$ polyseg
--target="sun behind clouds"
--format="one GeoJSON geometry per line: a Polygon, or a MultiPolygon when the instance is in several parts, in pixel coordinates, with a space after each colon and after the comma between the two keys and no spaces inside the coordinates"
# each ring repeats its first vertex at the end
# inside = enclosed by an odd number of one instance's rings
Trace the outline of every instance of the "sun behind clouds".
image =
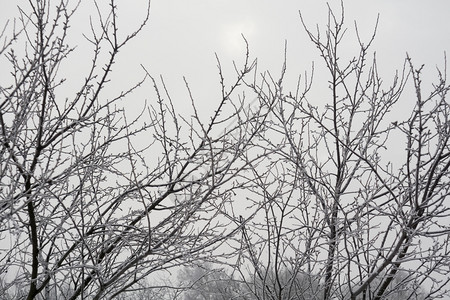
{"type": "Polygon", "coordinates": [[[245,45],[242,35],[250,42],[256,38],[257,32],[257,25],[255,21],[251,19],[246,19],[244,20],[238,20],[234,22],[227,23],[222,26],[220,36],[220,40],[221,48],[228,54],[233,56],[242,54],[243,51],[245,51],[245,45]]]}

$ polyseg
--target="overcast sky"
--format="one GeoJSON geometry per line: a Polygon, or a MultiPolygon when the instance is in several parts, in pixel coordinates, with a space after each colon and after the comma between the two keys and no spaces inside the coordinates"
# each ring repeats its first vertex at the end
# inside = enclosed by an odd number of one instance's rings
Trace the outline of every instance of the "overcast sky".
{"type": "MultiPolygon", "coordinates": [[[[258,0],[155,0],[151,1],[150,22],[143,32],[122,52],[114,71],[114,82],[122,84],[131,84],[144,75],[140,64],[144,65],[152,75],[164,77],[175,99],[181,105],[187,101],[182,79],[185,75],[198,101],[207,105],[213,105],[219,90],[215,53],[220,57],[222,64],[230,70],[232,60],[242,61],[245,52],[241,34],[245,35],[249,43],[252,57],[258,57],[259,71],[267,69],[278,76],[282,65],[284,44],[288,40],[288,75],[293,78],[311,68],[311,62],[318,59],[317,52],[308,40],[299,20],[299,10],[311,28],[318,24],[323,27],[326,23],[327,2],[322,0],[284,0],[280,1],[258,0]]],[[[425,63],[429,74],[434,74],[435,65],[443,65],[444,51],[450,50],[450,0],[380,0],[374,1],[344,0],[346,23],[349,28],[348,38],[343,45],[343,50],[357,52],[354,36],[354,20],[358,25],[363,39],[369,39],[378,14],[380,19],[376,41],[372,49],[376,52],[381,73],[392,75],[396,69],[401,68],[407,51],[417,65],[425,63]]],[[[91,0],[84,0],[72,24],[72,40],[80,46],[71,58],[69,80],[79,75],[79,80],[83,79],[82,73],[89,64],[89,50],[80,33],[88,30],[88,15],[95,14],[91,0]]],[[[134,28],[145,14],[145,0],[118,1],[120,29],[123,33],[134,28]]],[[[1,0],[0,16],[1,24],[17,13],[16,4],[24,1],[1,0]]],[[[340,1],[330,0],[330,5],[339,10],[340,1]]],[[[144,92],[136,97],[146,97],[144,92]]],[[[230,77],[232,73],[224,74],[230,77]]]]}
{"type": "MultiPolygon", "coordinates": [[[[184,94],[182,76],[186,76],[198,100],[209,104],[218,90],[218,78],[214,53],[216,52],[225,66],[230,66],[232,60],[241,61],[245,52],[241,34],[245,35],[250,45],[251,56],[258,57],[259,71],[269,69],[275,76],[279,74],[283,60],[284,41],[288,40],[288,75],[295,78],[306,70],[310,71],[311,61],[319,59],[316,49],[311,45],[300,23],[299,10],[307,23],[313,29],[317,23],[322,26],[326,25],[327,9],[326,0],[286,0],[280,1],[258,0],[155,0],[152,1],[150,23],[139,39],[133,42],[130,53],[126,53],[133,63],[128,67],[135,68],[141,62],[154,75],[162,74],[173,92],[184,94]]],[[[374,27],[378,13],[381,16],[376,39],[372,49],[376,51],[381,74],[393,75],[396,70],[402,67],[406,52],[410,54],[417,65],[425,63],[427,67],[426,71],[434,75],[436,65],[443,65],[445,51],[450,50],[450,1],[446,0],[421,1],[417,0],[380,0],[374,1],[344,0],[346,22],[349,29],[348,38],[343,45],[345,50],[357,55],[358,50],[354,36],[354,21],[357,22],[362,38],[368,40],[374,27]]],[[[331,6],[339,10],[341,1],[329,1],[331,6]]],[[[134,14],[131,8],[124,13],[134,14]]]]}

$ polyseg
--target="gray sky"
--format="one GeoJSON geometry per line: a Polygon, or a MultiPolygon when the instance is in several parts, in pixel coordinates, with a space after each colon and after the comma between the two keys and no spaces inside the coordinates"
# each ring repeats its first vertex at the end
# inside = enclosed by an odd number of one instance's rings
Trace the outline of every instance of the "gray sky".
{"type": "MultiPolygon", "coordinates": [[[[244,49],[241,33],[245,35],[250,45],[251,56],[258,57],[259,71],[270,70],[275,76],[279,74],[283,60],[284,42],[288,40],[288,76],[294,80],[306,70],[310,70],[312,60],[319,60],[317,51],[309,41],[301,25],[298,12],[301,11],[308,25],[313,29],[317,23],[323,27],[326,23],[327,11],[326,0],[286,0],[280,1],[258,0],[216,0],[212,1],[204,0],[152,0],[150,23],[139,39],[134,41],[129,53],[124,53],[131,58],[130,73],[141,62],[154,75],[163,75],[173,93],[181,99],[186,96],[181,76],[186,76],[198,101],[208,105],[213,101],[219,90],[214,52],[216,52],[231,76],[231,60],[242,61],[244,49]]],[[[358,49],[354,38],[354,20],[358,23],[362,38],[368,40],[373,29],[378,12],[381,16],[376,39],[372,50],[377,52],[379,67],[381,73],[391,77],[397,69],[402,67],[406,52],[410,54],[417,65],[426,64],[426,74],[435,75],[435,65],[443,65],[445,51],[450,50],[450,1],[443,0],[439,1],[386,0],[376,1],[348,0],[344,2],[346,14],[346,23],[349,28],[348,38],[343,45],[343,50],[352,52],[348,56],[358,54],[358,49]]],[[[332,7],[339,8],[341,1],[328,1],[332,7]]],[[[315,77],[316,82],[322,78],[315,77]]]]}
{"type": "MultiPolygon", "coordinates": [[[[163,75],[173,97],[180,107],[188,103],[182,77],[186,76],[197,100],[206,110],[213,108],[219,94],[219,81],[214,52],[218,54],[229,78],[233,76],[231,61],[241,62],[245,53],[241,33],[245,35],[250,45],[251,57],[258,57],[259,71],[270,70],[275,76],[279,74],[283,60],[284,42],[288,40],[288,84],[292,78],[291,89],[298,75],[310,70],[311,62],[319,60],[317,52],[308,40],[299,20],[299,9],[312,29],[318,23],[322,28],[326,24],[327,6],[325,0],[284,0],[280,1],[258,0],[153,0],[151,4],[150,23],[141,34],[121,53],[113,74],[113,89],[130,85],[143,76],[142,64],[155,76],[163,75]]],[[[426,64],[426,75],[435,75],[435,65],[443,66],[444,52],[450,50],[450,0],[379,0],[375,1],[345,0],[346,24],[349,28],[348,38],[343,45],[344,57],[357,54],[353,21],[357,21],[363,40],[369,38],[379,12],[380,22],[376,39],[372,50],[376,51],[381,74],[393,75],[396,69],[401,68],[407,50],[417,65],[426,64]]],[[[69,80],[75,77],[80,84],[90,62],[89,47],[80,34],[89,30],[88,14],[95,14],[91,0],[83,0],[79,11],[72,23],[72,40],[80,46],[71,58],[69,80]]],[[[118,1],[120,31],[124,33],[136,27],[145,13],[145,0],[118,1]]],[[[1,5],[0,18],[1,25],[17,12],[16,5],[24,1],[0,0],[1,5]]],[[[148,97],[152,85],[148,84],[132,101],[148,97]]],[[[339,8],[340,0],[328,1],[332,7],[339,8]]],[[[315,81],[327,80],[316,76],[315,81]]]]}
{"type": "MultiPolygon", "coordinates": [[[[178,112],[186,114],[185,108],[189,108],[190,104],[183,81],[184,75],[189,82],[198,105],[205,116],[212,112],[220,99],[219,80],[214,52],[218,54],[225,69],[225,77],[233,77],[232,61],[242,62],[245,52],[241,34],[245,35],[249,43],[252,58],[258,57],[259,71],[269,70],[275,77],[279,74],[283,61],[284,43],[288,41],[288,65],[287,90],[294,89],[297,76],[310,70],[312,60],[319,61],[318,53],[308,39],[301,25],[298,12],[301,11],[307,24],[313,29],[317,22],[322,29],[326,26],[327,8],[325,0],[189,0],[153,0],[151,5],[150,22],[143,32],[122,51],[114,67],[109,91],[105,91],[107,96],[133,85],[144,76],[140,63],[156,78],[160,75],[164,77],[178,112]]],[[[407,51],[417,65],[426,64],[424,85],[429,87],[436,76],[435,65],[443,67],[444,52],[450,50],[450,0],[345,0],[346,22],[349,29],[348,38],[342,43],[343,57],[357,56],[358,50],[354,35],[354,19],[358,24],[363,41],[370,38],[378,13],[380,20],[376,39],[371,51],[376,51],[380,73],[386,76],[385,82],[389,84],[396,69],[402,66],[407,51]]],[[[82,38],[82,32],[89,32],[89,14],[96,15],[91,0],[83,0],[80,9],[72,23],[71,41],[79,46],[69,58],[69,63],[60,70],[68,79],[67,86],[74,88],[81,84],[90,65],[92,53],[88,43],[82,38]]],[[[145,14],[145,0],[118,0],[120,32],[125,33],[136,28],[145,14]]],[[[144,87],[126,99],[125,107],[132,112],[143,107],[145,98],[151,105],[155,102],[150,81],[144,87]]],[[[4,25],[7,19],[17,15],[16,5],[27,1],[0,0],[0,27],[4,25]]],[[[5,61],[0,60],[0,85],[8,74],[3,67],[5,61]]],[[[339,9],[340,0],[330,0],[330,5],[339,9]]],[[[325,82],[329,79],[315,76],[315,83],[325,82]]]]}

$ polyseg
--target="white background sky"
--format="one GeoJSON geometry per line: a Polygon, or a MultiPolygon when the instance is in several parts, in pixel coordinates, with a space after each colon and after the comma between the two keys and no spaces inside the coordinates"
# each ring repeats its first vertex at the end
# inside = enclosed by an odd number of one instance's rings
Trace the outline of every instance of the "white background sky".
{"type": "MultiPolygon", "coordinates": [[[[214,53],[216,52],[229,73],[224,75],[232,78],[231,65],[232,60],[241,61],[245,53],[241,33],[245,35],[249,43],[252,57],[258,57],[259,71],[269,70],[277,77],[283,61],[284,42],[288,40],[288,77],[294,81],[298,75],[310,70],[312,60],[319,61],[317,52],[308,40],[299,20],[299,10],[311,28],[318,24],[322,26],[326,24],[327,8],[325,0],[284,0],[280,1],[254,0],[155,0],[151,2],[150,22],[138,38],[133,41],[121,54],[115,68],[113,78],[113,88],[125,87],[137,81],[143,74],[141,63],[155,76],[163,75],[175,101],[180,107],[188,104],[182,77],[186,76],[199,104],[212,110],[219,94],[219,81],[214,53]]],[[[426,64],[426,74],[435,75],[435,65],[443,65],[445,51],[450,50],[450,0],[379,0],[375,1],[345,0],[344,4],[349,37],[343,45],[345,51],[353,51],[347,57],[358,52],[353,36],[355,19],[358,24],[362,37],[368,39],[379,12],[380,21],[376,40],[372,49],[377,52],[380,73],[392,76],[402,65],[407,51],[417,65],[426,64]]],[[[89,29],[88,16],[95,14],[91,0],[82,0],[82,4],[72,24],[72,40],[80,46],[71,58],[68,76],[69,81],[82,82],[83,73],[90,61],[89,48],[80,33],[89,29]]],[[[120,29],[122,33],[135,28],[145,13],[145,0],[124,1],[118,0],[120,29]]],[[[0,25],[5,24],[6,20],[18,14],[16,5],[25,1],[0,0],[0,25]]],[[[150,83],[130,101],[141,101],[150,90],[150,83]]],[[[332,7],[339,8],[340,1],[328,1],[332,7]]],[[[316,77],[315,82],[328,79],[316,77]]],[[[3,69],[0,78],[8,74],[3,69]]],[[[390,82],[390,77],[384,81],[390,82]]]]}
{"type": "MultiPolygon", "coordinates": [[[[317,52],[308,39],[300,23],[299,11],[301,11],[307,23],[312,28],[317,24],[326,25],[327,10],[326,1],[320,0],[286,0],[280,1],[258,0],[192,0],[152,0],[150,23],[139,39],[133,42],[129,53],[124,53],[128,74],[139,72],[138,64],[142,63],[154,75],[163,75],[178,100],[186,97],[181,76],[186,76],[198,101],[207,105],[215,102],[219,89],[214,51],[218,54],[224,66],[231,67],[231,60],[243,61],[244,48],[241,33],[245,35],[250,45],[251,56],[258,57],[259,71],[269,69],[276,77],[280,71],[283,59],[284,42],[288,40],[288,75],[294,80],[306,70],[310,70],[312,60],[319,60],[317,52]]],[[[436,65],[443,65],[445,51],[450,50],[450,1],[379,0],[375,1],[347,0],[345,4],[347,24],[349,28],[348,37],[344,44],[346,50],[352,51],[352,55],[357,54],[358,49],[354,39],[354,20],[358,23],[359,29],[363,38],[368,39],[379,12],[380,20],[377,36],[372,50],[376,51],[381,73],[391,77],[396,69],[400,69],[407,51],[417,65],[426,64],[428,73],[434,75],[436,65]]],[[[328,1],[332,7],[339,8],[341,1],[328,1]]],[[[137,14],[135,10],[127,9],[128,16],[137,14]]],[[[316,77],[316,82],[325,79],[316,77]]],[[[389,83],[391,78],[385,78],[389,83]]]]}
{"type": "MultiPolygon", "coordinates": [[[[137,38],[133,40],[121,51],[117,62],[113,67],[112,79],[108,89],[104,90],[104,97],[116,96],[120,91],[128,88],[145,76],[141,64],[155,77],[163,76],[178,112],[188,118],[192,114],[191,105],[183,80],[184,75],[188,81],[201,117],[206,121],[220,102],[220,89],[215,52],[219,56],[229,82],[234,78],[232,61],[242,62],[245,52],[241,33],[248,39],[252,59],[258,57],[258,71],[268,70],[278,79],[283,62],[285,41],[288,41],[287,70],[284,92],[294,91],[298,75],[311,70],[311,62],[315,60],[316,69],[313,87],[309,100],[313,103],[326,100],[329,93],[327,89],[329,76],[317,70],[323,66],[317,51],[308,38],[301,24],[299,16],[300,10],[309,28],[314,29],[317,23],[322,29],[326,26],[328,8],[326,0],[152,0],[149,23],[137,38]]],[[[369,40],[379,13],[380,17],[377,35],[371,51],[376,51],[379,72],[388,86],[391,82],[396,70],[402,68],[407,51],[417,67],[425,63],[423,86],[425,92],[437,78],[436,66],[444,67],[444,52],[450,50],[450,0],[380,0],[374,1],[344,0],[345,15],[348,32],[341,49],[344,61],[357,54],[359,50],[354,33],[354,24],[356,20],[362,40],[369,40]]],[[[71,24],[70,39],[73,45],[78,46],[60,70],[67,79],[64,89],[72,93],[60,96],[62,102],[67,97],[72,98],[82,83],[90,66],[92,55],[92,48],[81,33],[89,33],[89,16],[97,17],[93,0],[83,0],[71,24]]],[[[119,11],[119,31],[124,35],[137,28],[146,13],[147,0],[116,0],[119,11]]],[[[151,80],[147,82],[143,87],[125,99],[124,105],[129,116],[134,116],[141,112],[146,102],[154,105],[156,101],[151,80]]],[[[30,5],[24,0],[13,1],[0,0],[0,27],[4,25],[6,20],[18,15],[17,5],[21,4],[26,12],[30,5]]],[[[0,85],[5,86],[10,73],[3,56],[0,60],[0,85]]],[[[404,94],[403,105],[414,104],[413,89],[404,94]]],[[[329,5],[340,12],[340,0],[329,0],[329,5]]],[[[102,0],[98,4],[105,5],[110,1],[102,0]]],[[[398,114],[409,112],[403,108],[398,114]]],[[[52,0],[53,5],[60,1],[52,0]]]]}
{"type": "MultiPolygon", "coordinates": [[[[241,62],[245,53],[241,34],[245,35],[249,43],[252,58],[258,57],[259,71],[269,70],[277,78],[283,62],[285,40],[288,40],[288,89],[294,89],[294,82],[298,75],[310,70],[312,61],[319,61],[318,53],[309,40],[300,23],[299,10],[310,28],[314,28],[317,22],[323,29],[326,22],[327,11],[326,0],[153,0],[151,4],[150,22],[137,39],[133,40],[121,53],[113,70],[111,88],[115,90],[126,89],[144,76],[140,63],[156,78],[160,75],[164,77],[179,112],[185,113],[184,109],[191,107],[183,82],[184,75],[189,82],[198,106],[202,107],[204,115],[211,113],[220,99],[220,88],[215,56],[216,51],[227,72],[225,77],[233,77],[231,66],[233,60],[241,62]]],[[[426,64],[424,84],[429,86],[436,77],[435,65],[443,66],[445,51],[450,51],[450,0],[344,0],[349,39],[344,40],[344,58],[359,53],[354,37],[354,20],[358,23],[361,35],[365,41],[369,39],[378,14],[380,19],[377,35],[372,51],[376,51],[380,73],[386,76],[385,83],[391,82],[396,69],[401,69],[407,51],[418,66],[426,64]]],[[[69,59],[63,74],[67,77],[69,86],[81,85],[93,54],[81,34],[89,31],[89,14],[95,16],[91,0],[82,0],[82,4],[72,24],[71,40],[79,46],[69,59]]],[[[124,33],[134,29],[145,15],[146,0],[118,0],[120,32],[124,33]]],[[[130,110],[143,106],[145,99],[154,104],[152,85],[150,81],[143,88],[126,99],[126,107],[130,110]]],[[[4,25],[6,20],[17,15],[16,5],[27,1],[0,0],[0,27],[4,25]]],[[[0,87],[11,70],[4,68],[4,60],[0,60],[0,87]]],[[[330,5],[339,10],[340,1],[330,0],[330,5]]],[[[314,81],[319,84],[329,79],[316,76],[314,81]]]]}

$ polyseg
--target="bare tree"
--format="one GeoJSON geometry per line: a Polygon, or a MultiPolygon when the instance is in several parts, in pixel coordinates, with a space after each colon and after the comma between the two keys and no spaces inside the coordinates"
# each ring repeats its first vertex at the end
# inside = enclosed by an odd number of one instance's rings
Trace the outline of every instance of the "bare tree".
{"type": "MultiPolygon", "coordinates": [[[[367,42],[363,42],[355,25],[355,38],[359,43],[358,53],[346,63],[340,51],[349,35],[344,24],[344,6],[338,15],[329,6],[328,23],[324,31],[311,31],[300,14],[301,21],[311,41],[319,51],[329,78],[317,88],[328,88],[327,101],[310,97],[313,87],[312,76],[303,78],[295,92],[285,92],[284,81],[286,63],[279,78],[274,78],[268,73],[261,84],[248,83],[268,105],[276,101],[267,130],[259,135],[258,146],[272,152],[265,162],[254,166],[252,180],[258,188],[252,189],[254,206],[263,203],[264,213],[245,224],[240,243],[241,250],[237,266],[242,272],[242,278],[246,278],[246,273],[251,273],[254,279],[246,279],[261,299],[299,299],[292,291],[297,274],[309,276],[310,287],[317,292],[308,295],[308,299],[432,299],[449,296],[448,272],[450,267],[448,207],[450,169],[450,105],[446,97],[450,87],[446,81],[446,67],[438,72],[437,81],[425,90],[422,81],[422,67],[416,68],[408,55],[403,70],[396,74],[389,86],[378,74],[376,57],[369,54],[376,30],[367,42]],[[285,278],[286,270],[292,273],[291,278],[285,278]]],[[[313,67],[313,73],[322,73],[313,67]]]]}
{"type": "Polygon", "coordinates": [[[217,102],[217,109],[206,122],[197,113],[194,98],[186,81],[187,92],[192,101],[193,117],[182,116],[178,114],[162,79],[155,80],[144,68],[142,81],[113,97],[105,96],[112,70],[121,50],[142,30],[149,18],[148,14],[137,29],[124,36],[117,33],[120,25],[115,1],[111,0],[108,9],[96,4],[97,14],[91,18],[91,32],[84,35],[92,48],[91,66],[76,94],[68,95],[64,89],[67,83],[77,83],[79,79],[59,71],[71,62],[70,57],[77,50],[68,44],[70,22],[79,4],[64,0],[53,5],[51,1],[37,0],[19,8],[19,17],[2,31],[0,55],[9,62],[10,78],[2,80],[0,91],[0,174],[1,178],[0,199],[1,244],[0,259],[1,294],[16,299],[80,298],[85,299],[116,298],[129,291],[134,292],[148,275],[163,272],[203,256],[211,257],[214,249],[221,246],[227,237],[240,230],[240,223],[234,218],[232,197],[234,192],[246,186],[248,182],[236,180],[238,174],[248,169],[250,159],[240,159],[252,145],[252,140],[263,125],[268,112],[259,109],[245,110],[247,99],[239,94],[239,86],[255,66],[248,54],[241,69],[236,68],[234,84],[226,88],[219,63],[221,96],[217,102]],[[154,86],[155,95],[137,118],[130,120],[122,100],[130,97],[134,91],[147,82],[154,86]]]}
{"type": "Polygon", "coordinates": [[[198,281],[209,298],[214,289],[223,289],[219,296],[227,297],[227,287],[240,273],[239,285],[230,293],[238,299],[431,299],[448,296],[450,263],[448,210],[450,154],[450,124],[446,68],[439,70],[436,84],[423,88],[422,67],[416,68],[408,55],[403,68],[387,87],[378,73],[377,61],[368,54],[376,33],[365,43],[354,28],[359,46],[356,56],[346,63],[339,52],[348,34],[344,26],[344,11],[338,16],[330,9],[326,31],[312,32],[300,17],[306,31],[322,57],[328,79],[319,89],[329,89],[327,102],[311,98],[312,76],[303,78],[295,92],[285,92],[286,62],[278,79],[264,72],[260,80],[250,73],[257,67],[247,51],[243,66],[235,69],[233,84],[227,85],[218,59],[220,95],[216,110],[204,121],[196,109],[195,98],[186,80],[186,92],[191,102],[192,117],[179,113],[162,78],[156,79],[143,67],[143,80],[113,96],[107,95],[112,70],[121,50],[143,29],[149,18],[148,13],[135,30],[122,36],[115,0],[110,0],[108,8],[96,4],[97,15],[91,18],[91,32],[84,35],[93,50],[90,68],[76,92],[69,95],[64,87],[76,80],[61,72],[77,49],[69,45],[70,22],[79,5],[62,0],[52,6],[49,1],[36,0],[21,8],[16,22],[7,23],[1,34],[0,58],[8,62],[10,77],[0,82],[0,241],[0,292],[5,299],[93,299],[108,298],[127,299],[158,298],[172,287],[173,298],[183,298],[184,287],[173,287],[172,283],[148,284],[150,277],[171,272],[182,266],[205,261],[235,268],[230,277],[220,273],[201,274],[198,281]],[[130,118],[123,101],[150,82],[154,94],[136,118],[130,118]],[[256,105],[248,107],[249,93],[257,98],[256,105]],[[236,213],[236,206],[247,207],[246,211],[236,213]]]}
{"type": "Polygon", "coordinates": [[[212,264],[207,263],[203,263],[200,265],[187,266],[178,273],[179,288],[184,286],[184,290],[180,293],[181,297],[180,299],[187,300],[215,299],[226,300],[247,300],[254,299],[246,286],[236,279],[224,269],[220,265],[217,270],[212,264]]]}

